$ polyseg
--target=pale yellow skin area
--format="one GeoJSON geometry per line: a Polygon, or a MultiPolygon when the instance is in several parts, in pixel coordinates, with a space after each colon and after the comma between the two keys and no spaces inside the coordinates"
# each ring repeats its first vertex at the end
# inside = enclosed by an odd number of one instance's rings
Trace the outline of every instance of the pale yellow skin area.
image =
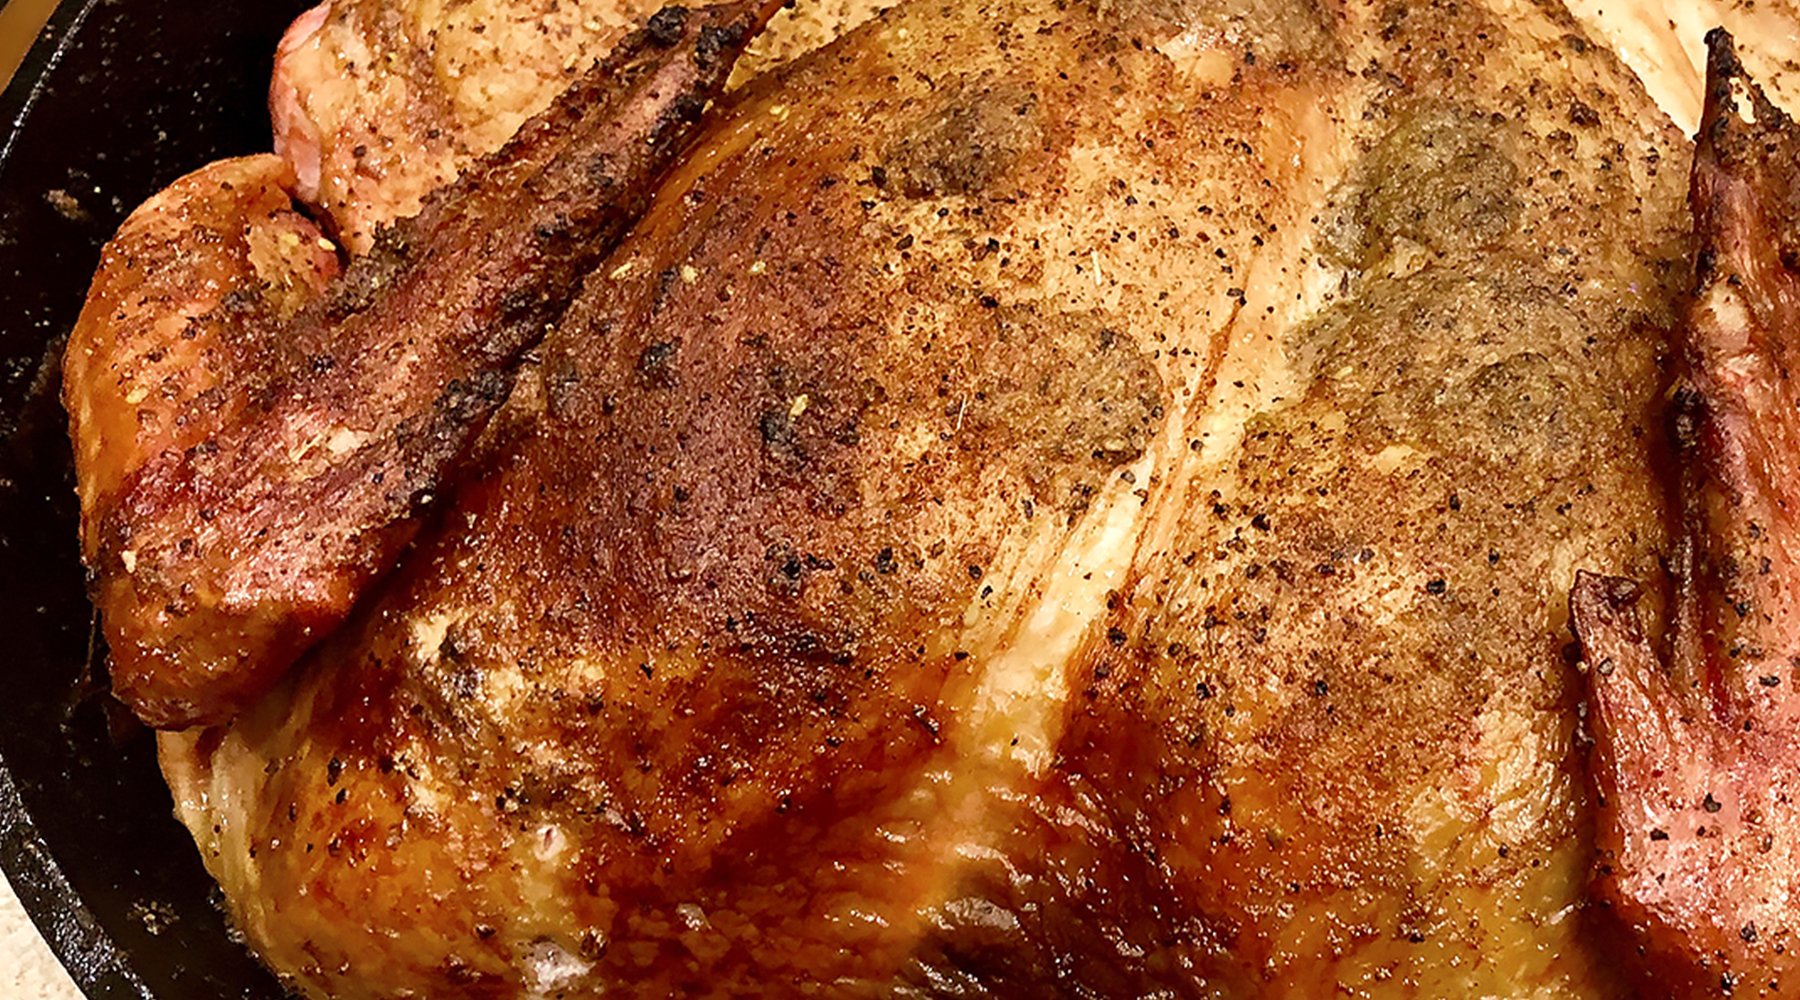
{"type": "Polygon", "coordinates": [[[1745,67],[1771,97],[1792,114],[1800,105],[1800,8],[1791,0],[1633,0],[1622,4],[1611,0],[1568,0],[1568,8],[1600,42],[1613,48],[1620,59],[1637,74],[1654,101],[1687,134],[1692,135],[1699,123],[1704,93],[1705,33],[1715,26],[1732,32],[1745,67]]]}
{"type": "MultiPolygon", "coordinates": [[[[547,630],[535,595],[575,572],[540,560],[562,499],[472,490],[427,552],[288,687],[231,729],[163,736],[163,761],[178,807],[253,948],[308,996],[598,996],[610,991],[858,995],[1475,996],[1631,996],[1631,964],[1584,901],[1592,843],[1564,596],[1576,566],[1654,580],[1666,502],[1650,469],[1663,337],[1686,279],[1687,116],[1699,110],[1687,21],[1503,0],[1393,19],[1390,5],[1118,0],[1057,11],[1008,2],[908,5],[779,76],[754,83],[719,120],[550,345],[641,412],[666,405],[632,376],[639,346],[679,337],[682,355],[729,356],[776,316],[832,364],[844,327],[819,325],[780,265],[832,255],[844,311],[873,325],[868,371],[890,378],[926,339],[959,359],[950,397],[914,400],[890,383],[891,422],[871,423],[835,472],[860,485],[845,524],[808,525],[840,566],[869,566],[878,530],[926,554],[903,607],[867,619],[937,663],[937,687],[883,673],[851,696],[874,706],[840,752],[807,726],[771,719],[759,770],[714,800],[644,789],[634,753],[689,765],[714,737],[669,706],[578,746],[550,739],[546,705],[619,692],[638,677],[646,624],[621,625],[619,641],[547,630]],[[1102,316],[1153,366],[1163,394],[1152,431],[1111,463],[1066,518],[1030,447],[956,440],[1000,431],[980,422],[989,334],[969,288],[1049,316],[1102,316]],[[452,682],[445,637],[457,629],[457,655],[480,661],[478,705],[449,711],[483,741],[346,698],[379,679],[422,705],[452,682]],[[954,93],[1037,98],[1030,141],[976,115],[973,135],[1000,149],[998,165],[918,138],[959,113],[954,93]],[[636,854],[615,813],[509,801],[508,775],[578,774],[570,802],[639,801],[664,854],[636,854]],[[873,805],[781,827],[770,775],[835,783],[839,796],[873,805]],[[922,148],[949,159],[936,190],[896,197],[865,183],[868,165],[922,148]],[[736,871],[741,830],[811,845],[734,885],[683,883],[691,868],[736,871]],[[888,770],[863,768],[873,746],[916,747],[919,729],[906,704],[921,705],[934,736],[888,770]],[[655,893],[640,884],[659,858],[677,863],[655,893]],[[758,239],[787,210],[810,222],[758,239]],[[322,846],[355,828],[350,857],[322,846]]],[[[554,464],[565,431],[531,378],[507,412],[526,438],[502,485],[554,464]]],[[[657,676],[702,692],[748,669],[724,653],[659,661],[657,676]]],[[[857,620],[867,609],[817,588],[796,600],[800,621],[857,620]]],[[[709,627],[685,597],[650,595],[646,618],[709,627]]],[[[703,459],[717,412],[668,411],[703,459]]],[[[720,520],[717,543],[771,528],[754,512],[720,520]]],[[[787,402],[794,422],[830,397],[800,391],[787,402]]],[[[1057,410],[1003,414],[1047,434],[1057,410]]],[[[1794,37],[1784,29],[1739,36],[1748,51],[1794,37]]],[[[767,470],[719,466],[721,482],[767,470]]]]}

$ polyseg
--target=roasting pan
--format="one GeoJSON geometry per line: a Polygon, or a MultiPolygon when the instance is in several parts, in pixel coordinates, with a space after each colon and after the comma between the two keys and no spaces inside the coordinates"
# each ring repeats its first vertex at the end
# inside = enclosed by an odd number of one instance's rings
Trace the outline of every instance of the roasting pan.
{"type": "Polygon", "coordinates": [[[64,0],[0,100],[0,863],[26,908],[88,998],[280,999],[282,989],[231,936],[192,842],[173,817],[169,795],[155,768],[152,738],[109,702],[77,554],[75,501],[64,415],[56,397],[60,346],[79,310],[101,246],[135,204],[187,171],[218,157],[266,151],[271,145],[265,102],[273,53],[284,26],[306,5],[300,0],[198,5],[152,0],[64,0]]]}

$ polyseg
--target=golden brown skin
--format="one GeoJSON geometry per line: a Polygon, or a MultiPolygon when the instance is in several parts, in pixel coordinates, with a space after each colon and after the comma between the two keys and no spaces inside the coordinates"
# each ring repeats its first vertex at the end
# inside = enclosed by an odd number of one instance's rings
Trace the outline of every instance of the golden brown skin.
{"type": "Polygon", "coordinates": [[[1800,221],[1800,126],[1772,104],[1739,65],[1728,34],[1711,35],[1708,89],[1691,192],[1699,245],[1699,289],[1679,336],[1681,375],[1674,397],[1683,534],[1672,592],[1676,613],[1665,659],[1637,620],[1638,586],[1623,578],[1582,575],[1571,600],[1592,689],[1597,788],[1602,795],[1598,888],[1651,959],[1658,989],[1676,995],[1795,996],[1800,990],[1800,871],[1796,725],[1800,718],[1800,524],[1800,396],[1790,378],[1800,334],[1800,275],[1795,272],[1796,226],[1800,221]]]}
{"type": "Polygon", "coordinates": [[[322,291],[339,272],[336,249],[292,203],[293,174],[279,158],[265,155],[217,162],[179,180],[133,212],[106,248],[65,354],[64,404],[71,416],[81,503],[83,556],[91,561],[98,553],[100,514],[113,504],[124,480],[152,456],[197,445],[207,428],[182,419],[185,411],[204,395],[220,393],[233,365],[216,341],[213,315],[253,330],[277,325],[322,291]]]}
{"type": "MultiPolygon", "coordinates": [[[[1210,415],[1183,430],[1201,460],[1169,467],[1148,500],[1154,515],[1086,655],[1073,660],[1060,752],[998,862],[969,880],[1023,929],[1013,937],[952,920],[921,976],[1003,983],[1001,994],[1208,996],[1608,996],[1625,992],[1601,935],[1582,917],[1588,809],[1574,739],[1578,685],[1560,651],[1568,639],[1558,586],[1583,559],[1654,572],[1663,508],[1645,459],[1656,428],[1657,350],[1681,281],[1683,148],[1620,69],[1557,16],[1501,4],[1375,6],[1340,37],[1385,41],[1346,58],[1377,84],[1364,103],[1325,107],[1348,155],[1328,197],[1284,218],[1237,195],[1263,239],[1293,239],[1289,224],[1314,225],[1312,245],[1248,267],[1240,323],[1299,294],[1280,271],[1329,275],[1316,312],[1292,326],[1233,330],[1210,415]],[[1260,337],[1273,337],[1280,361],[1258,354],[1260,337]]],[[[1276,122],[1278,133],[1320,136],[1327,124],[1276,122]]]]}
{"type": "MultiPolygon", "coordinates": [[[[278,49],[270,97],[277,151],[295,167],[300,193],[354,254],[372,250],[380,227],[418,213],[429,193],[455,179],[480,158],[494,151],[662,4],[660,0],[328,0],[297,18],[278,49]]],[[[751,74],[823,44],[836,28],[862,21],[878,7],[876,0],[816,0],[776,17],[773,29],[758,37],[743,69],[751,74]]]]}
{"type": "Polygon", "coordinates": [[[63,399],[70,417],[81,510],[82,559],[91,567],[104,562],[106,520],[136,477],[161,457],[201,446],[217,425],[208,417],[236,390],[242,367],[240,342],[278,329],[327,288],[340,271],[336,248],[293,204],[291,171],[279,158],[266,155],[217,162],[181,179],[134,211],[105,249],[87,301],[65,349],[63,399]]]}
{"type": "MultiPolygon", "coordinates": [[[[116,488],[88,487],[89,563],[116,690],[147,723],[165,728],[222,722],[266,691],[296,657],[342,620],[365,587],[390,566],[509,388],[520,356],[540,338],[587,273],[647,204],[656,180],[692,136],[706,102],[721,91],[737,55],[777,4],[759,2],[659,13],[477,171],[434,196],[421,215],[385,231],[377,253],[358,259],[328,293],[287,318],[214,311],[201,319],[203,348],[214,352],[210,389],[169,403],[184,439],[142,442],[156,450],[121,449],[110,464],[88,462],[84,473],[116,488]]],[[[77,342],[78,351],[115,367],[134,363],[136,327],[96,321],[77,342]]],[[[132,400],[100,398],[97,406],[72,408],[74,437],[91,440],[100,432],[88,422],[127,419],[132,400]]],[[[71,394],[82,393],[87,367],[67,371],[71,394]]]]}
{"type": "Polygon", "coordinates": [[[1627,72],[1560,10],[1532,4],[1266,4],[1249,0],[911,2],[740,94],[666,183],[632,236],[597,270],[503,410],[512,434],[484,457],[400,571],[285,686],[229,727],[163,737],[163,761],[180,809],[251,945],[308,996],[552,996],[1628,996],[1629,983],[1583,903],[1592,835],[1575,734],[1579,693],[1562,597],[1577,564],[1654,580],[1667,510],[1649,462],[1657,438],[1658,354],[1686,278],[1685,145],[1627,72]]]}

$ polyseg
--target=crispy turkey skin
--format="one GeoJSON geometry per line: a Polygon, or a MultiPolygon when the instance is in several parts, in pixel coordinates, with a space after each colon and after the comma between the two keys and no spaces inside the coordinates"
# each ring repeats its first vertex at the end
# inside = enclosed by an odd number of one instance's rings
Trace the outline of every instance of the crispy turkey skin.
{"type": "Polygon", "coordinates": [[[1532,6],[1285,6],[1197,3],[910,3],[741,94],[705,133],[628,240],[594,275],[501,415],[518,436],[458,488],[442,525],[285,690],[227,729],[165,737],[172,783],[244,930],[271,964],[317,995],[598,993],[609,985],[729,996],[783,984],[820,995],[1625,994],[1583,902],[1590,845],[1562,587],[1578,564],[1655,577],[1665,505],[1647,459],[1658,432],[1659,353],[1684,281],[1686,148],[1624,69],[1567,17],[1532,6]]]}
{"type": "MultiPolygon", "coordinates": [[[[439,495],[453,481],[508,390],[521,358],[557,319],[581,278],[622,238],[726,81],[738,54],[779,4],[764,0],[689,11],[675,6],[657,13],[477,170],[435,193],[419,215],[384,229],[376,252],[357,258],[329,286],[301,283],[283,298],[256,274],[234,275],[210,257],[257,262],[259,232],[238,233],[154,204],[126,226],[71,337],[66,385],[74,438],[105,442],[111,420],[167,429],[81,450],[76,475],[84,484],[83,547],[108,643],[115,690],[145,722],[166,728],[221,723],[266,692],[297,657],[340,623],[370,584],[391,566],[439,495]],[[212,296],[181,288],[182,266],[158,257],[194,255],[190,279],[228,273],[212,296]],[[187,316],[173,347],[185,365],[167,361],[166,313],[187,316]],[[160,277],[139,288],[144,259],[160,277]],[[211,308],[190,309],[189,295],[211,308]]],[[[310,229],[278,234],[273,260],[318,253],[332,245],[310,229]]],[[[182,182],[217,202],[230,202],[234,186],[214,170],[182,182]]]]}
{"type": "MultiPolygon", "coordinates": [[[[204,711],[168,714],[159,750],[176,802],[249,945],[303,996],[1606,997],[1707,994],[1752,983],[1717,893],[1674,924],[1642,909],[1660,868],[1621,849],[1622,814],[1662,801],[1661,752],[1709,768],[1734,734],[1652,740],[1614,697],[1719,599],[1685,587],[1698,547],[1682,433],[1667,441],[1666,389],[1727,338],[1691,307],[1695,251],[1715,250],[1717,292],[1762,228],[1721,195],[1693,233],[1684,48],[1660,34],[1677,20],[1576,1],[909,0],[875,17],[861,1],[790,12],[757,39],[716,107],[626,201],[569,177],[544,200],[506,188],[572,113],[600,131],[673,97],[655,86],[616,107],[551,99],[650,11],[646,5],[337,0],[298,21],[279,54],[273,102],[282,155],[212,165],[139,211],[112,247],[66,364],[86,527],[150,465],[214,440],[244,508],[405,532],[320,563],[354,578],[295,666],[251,656],[258,683],[204,711]],[[373,494],[341,476],[331,503],[270,503],[257,436],[179,417],[264,379],[208,337],[279,337],[373,272],[404,288],[375,232],[425,206],[396,232],[461,276],[565,206],[610,206],[615,223],[542,288],[535,337],[505,352],[503,397],[432,470],[430,517],[354,522],[373,494]],[[490,221],[458,227],[434,187],[460,175],[490,221]],[[1596,671],[1601,640],[1643,655],[1596,671]],[[1597,771],[1586,773],[1590,684],[1597,771]]],[[[463,300],[384,320],[381,288],[341,311],[388,342],[463,355],[438,328],[463,300]]],[[[369,402],[356,381],[322,382],[338,396],[263,393],[270,411],[301,423],[369,402]]],[[[1703,147],[1698,175],[1725,192],[1758,146],[1755,135],[1703,147]]],[[[207,521],[193,503],[137,506],[136,537],[207,521]]],[[[105,586],[153,568],[86,528],[105,586]]],[[[1761,544],[1727,490],[1710,509],[1728,544],[1761,544]]],[[[1786,4],[1716,7],[1730,24],[1792,23],[1786,4]]],[[[178,659],[189,645],[123,620],[120,636],[178,659]]],[[[278,518],[250,545],[311,552],[278,518]]],[[[1750,398],[1731,428],[1757,442],[1766,406],[1750,398]]],[[[615,95],[617,52],[581,79],[615,95]]],[[[206,687],[154,664],[144,675],[188,694],[206,687]]],[[[1785,590],[1755,609],[1785,629],[1785,590]]],[[[252,574],[229,593],[283,595],[252,574]]]]}

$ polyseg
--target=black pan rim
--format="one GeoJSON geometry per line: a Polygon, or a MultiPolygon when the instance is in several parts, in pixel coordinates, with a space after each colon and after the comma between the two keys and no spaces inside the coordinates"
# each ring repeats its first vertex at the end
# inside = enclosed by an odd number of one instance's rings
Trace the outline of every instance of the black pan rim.
{"type": "Polygon", "coordinates": [[[119,996],[152,997],[119,946],[97,922],[85,902],[69,882],[21,800],[5,760],[0,757],[0,865],[27,915],[82,993],[93,1000],[107,1000],[119,996]],[[131,992],[120,993],[121,985],[131,992]]]}
{"type": "MultiPolygon", "coordinates": [[[[4,132],[0,132],[0,165],[9,159],[23,123],[38,100],[48,74],[61,59],[81,25],[102,0],[64,0],[57,4],[7,86],[0,93],[0,121],[5,123],[4,132]]],[[[0,1],[0,11],[11,3],[0,1]]]]}
{"type": "MultiPolygon", "coordinates": [[[[0,752],[0,871],[8,879],[24,910],[80,991],[92,1000],[153,996],[116,941],[103,929],[81,896],[77,893],[23,803],[4,755],[0,752]]],[[[24,124],[42,92],[46,78],[61,59],[81,25],[102,0],[67,0],[57,5],[4,91],[0,91],[0,168],[9,161],[24,124]]]]}

